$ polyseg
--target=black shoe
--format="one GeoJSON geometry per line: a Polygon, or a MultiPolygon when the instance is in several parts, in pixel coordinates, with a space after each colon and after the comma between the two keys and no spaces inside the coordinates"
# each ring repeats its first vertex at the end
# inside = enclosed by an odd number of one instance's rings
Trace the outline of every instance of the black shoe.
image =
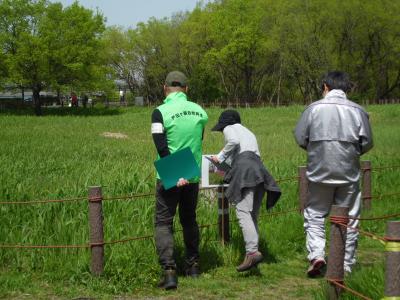
{"type": "Polygon", "coordinates": [[[199,277],[200,273],[199,263],[197,262],[195,262],[188,266],[185,271],[186,275],[187,276],[191,276],[189,277],[195,278],[199,277]]]}
{"type": "Polygon", "coordinates": [[[252,268],[257,266],[263,259],[263,258],[262,254],[258,251],[254,253],[249,255],[247,255],[245,256],[244,261],[235,269],[239,272],[243,272],[251,269],[252,268]]]}
{"type": "Polygon", "coordinates": [[[166,290],[175,289],[177,288],[178,281],[176,273],[177,272],[173,269],[166,269],[168,270],[164,270],[164,272],[160,281],[158,285],[158,287],[166,290]]]}

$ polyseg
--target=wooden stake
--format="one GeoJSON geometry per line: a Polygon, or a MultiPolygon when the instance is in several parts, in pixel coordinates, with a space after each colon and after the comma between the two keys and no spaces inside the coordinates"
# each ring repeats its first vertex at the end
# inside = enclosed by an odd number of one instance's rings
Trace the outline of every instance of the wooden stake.
{"type": "Polygon", "coordinates": [[[220,239],[223,245],[226,243],[229,243],[230,239],[229,224],[229,204],[228,200],[225,196],[225,189],[227,189],[223,186],[219,186],[217,190],[218,192],[218,219],[219,233],[220,239]]]}
{"type": "MultiPolygon", "coordinates": [[[[331,211],[331,221],[330,242],[328,262],[327,269],[326,278],[337,281],[343,284],[344,278],[344,264],[345,248],[347,231],[347,227],[339,225],[333,222],[348,223],[348,217],[349,207],[341,207],[333,204],[331,211]]],[[[334,300],[339,299],[342,289],[334,284],[329,282],[329,299],[334,300]]]]}
{"type": "Polygon", "coordinates": [[[385,280],[385,299],[400,299],[400,221],[388,221],[387,224],[386,237],[388,241],[386,243],[385,255],[386,259],[385,280]]]}
{"type": "Polygon", "coordinates": [[[89,222],[91,253],[91,271],[93,275],[98,276],[102,274],[104,269],[104,241],[103,224],[102,201],[102,192],[101,187],[95,186],[97,187],[89,187],[89,222]]]}
{"type": "Polygon", "coordinates": [[[363,161],[361,162],[362,174],[362,190],[363,208],[367,210],[371,210],[371,201],[372,197],[371,192],[371,161],[363,161]]]}

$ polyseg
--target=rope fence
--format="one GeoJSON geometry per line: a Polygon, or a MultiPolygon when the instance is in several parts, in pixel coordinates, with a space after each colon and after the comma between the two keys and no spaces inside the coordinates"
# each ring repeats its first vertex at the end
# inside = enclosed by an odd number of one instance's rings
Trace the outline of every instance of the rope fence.
{"type": "Polygon", "coordinates": [[[360,293],[352,289],[351,289],[338,281],[337,280],[327,279],[327,281],[333,284],[338,287],[347,291],[355,296],[356,296],[362,299],[367,300],[371,300],[373,299],[366,297],[368,296],[363,295],[360,293]]]}
{"type": "MultiPolygon", "coordinates": [[[[79,201],[83,201],[87,200],[87,197],[78,197],[78,198],[47,200],[18,201],[0,201],[0,205],[27,205],[34,204],[57,203],[74,202],[79,201]]],[[[154,193],[145,193],[143,194],[125,195],[114,197],[103,198],[102,201],[119,200],[127,200],[139,198],[145,198],[154,196],[154,193]]],[[[400,165],[396,165],[394,166],[370,167],[362,167],[361,170],[364,174],[367,171],[378,171],[390,169],[395,169],[400,168],[400,165]]],[[[282,178],[276,180],[277,183],[289,182],[293,182],[302,178],[301,174],[297,175],[299,176],[294,176],[282,178]]],[[[400,193],[390,193],[392,194],[387,194],[370,196],[370,198],[377,198],[381,199],[383,197],[395,196],[400,195],[400,193]]],[[[201,190],[215,189],[215,187],[209,187],[207,188],[201,188],[201,190]]]]}
{"type": "MultiPolygon", "coordinates": [[[[90,248],[94,246],[109,245],[124,243],[140,240],[152,239],[154,238],[154,234],[149,235],[139,236],[118,240],[100,242],[98,243],[92,243],[77,245],[8,245],[0,244],[0,248],[5,248],[26,249],[58,249],[81,248],[90,248]]],[[[207,228],[219,225],[217,222],[213,224],[207,224],[199,225],[199,229],[207,228]]],[[[175,232],[182,232],[184,229],[179,229],[175,232]]]]}
{"type": "Polygon", "coordinates": [[[349,208],[345,207],[333,206],[331,214],[329,218],[331,225],[330,253],[328,263],[328,268],[326,276],[326,280],[330,283],[329,290],[329,299],[340,299],[340,295],[344,290],[362,299],[371,299],[366,296],[348,287],[344,283],[344,264],[345,248],[347,231],[352,230],[357,232],[381,243],[385,246],[386,265],[385,272],[385,299],[400,299],[400,282],[398,279],[400,275],[400,221],[388,221],[387,224],[386,236],[383,237],[348,225],[350,219],[356,220],[375,221],[385,221],[395,217],[400,216],[400,213],[391,214],[377,217],[363,218],[356,218],[348,216],[349,208]]]}
{"type": "MultiPolygon", "coordinates": [[[[345,290],[362,299],[371,299],[345,286],[343,266],[344,262],[345,237],[347,230],[356,230],[361,234],[385,244],[387,261],[386,268],[387,275],[385,293],[385,297],[400,297],[400,283],[396,283],[399,277],[400,253],[400,222],[388,221],[388,230],[385,237],[380,236],[348,225],[349,219],[364,221],[375,221],[392,219],[400,216],[400,212],[386,215],[360,218],[349,217],[348,212],[338,207],[333,206],[330,218],[331,228],[330,251],[326,278],[330,285],[330,299],[339,299],[341,292],[345,290]],[[390,253],[395,254],[390,257],[390,253]],[[398,224],[393,226],[389,224],[398,224]]],[[[91,249],[91,270],[93,275],[99,275],[103,273],[104,267],[104,246],[126,243],[134,241],[153,239],[154,235],[150,234],[109,241],[104,241],[103,217],[102,201],[135,200],[154,197],[154,193],[147,193],[127,195],[112,197],[103,197],[101,187],[90,187],[88,197],[52,200],[18,201],[0,201],[0,205],[20,205],[75,202],[80,201],[87,201],[89,212],[89,243],[78,245],[38,245],[0,244],[0,248],[9,249],[91,249]]],[[[206,228],[218,226],[218,233],[222,244],[229,243],[230,239],[230,222],[234,222],[229,218],[229,203],[225,195],[226,186],[217,186],[218,222],[213,224],[203,224],[198,228],[206,228]]],[[[385,166],[372,168],[370,161],[362,161],[362,195],[364,206],[367,210],[371,208],[371,199],[379,199],[400,195],[400,192],[375,195],[371,195],[371,172],[378,172],[384,170],[400,168],[400,166],[385,166]]],[[[268,217],[281,216],[296,212],[303,212],[307,199],[308,183],[305,167],[298,167],[298,176],[277,179],[277,183],[298,181],[299,208],[291,209],[269,213],[261,214],[260,217],[268,217]]],[[[216,188],[202,188],[202,190],[214,189],[216,188]]],[[[183,228],[175,231],[182,232],[183,228]]]]}
{"type": "Polygon", "coordinates": [[[25,205],[36,204],[55,203],[73,202],[78,201],[87,200],[87,197],[82,197],[78,198],[67,199],[49,200],[44,200],[26,201],[4,201],[0,202],[0,204],[9,205],[19,205],[17,204],[25,205]]]}

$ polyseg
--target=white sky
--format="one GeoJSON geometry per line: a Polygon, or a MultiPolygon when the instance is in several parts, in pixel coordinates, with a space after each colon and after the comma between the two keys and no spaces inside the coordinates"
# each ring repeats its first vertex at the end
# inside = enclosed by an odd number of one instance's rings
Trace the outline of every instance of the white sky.
{"type": "MultiPolygon", "coordinates": [[[[126,28],[130,27],[135,29],[137,22],[146,22],[150,17],[154,17],[158,19],[165,17],[170,17],[174,13],[184,11],[191,11],[195,8],[196,4],[200,0],[79,0],[79,3],[85,7],[95,10],[97,7],[107,19],[107,25],[118,25],[126,28]]],[[[65,6],[71,5],[76,0],[51,0],[51,2],[61,2],[65,6]]],[[[210,2],[210,0],[203,0],[204,3],[210,2]]]]}

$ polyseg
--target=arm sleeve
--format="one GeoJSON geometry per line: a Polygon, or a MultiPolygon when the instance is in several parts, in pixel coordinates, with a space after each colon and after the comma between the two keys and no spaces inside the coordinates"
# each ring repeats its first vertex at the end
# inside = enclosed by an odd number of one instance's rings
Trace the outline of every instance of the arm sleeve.
{"type": "Polygon", "coordinates": [[[208,121],[208,116],[206,112],[202,109],[203,119],[202,118],[203,127],[202,136],[202,140],[204,140],[205,127],[208,121]]]}
{"type": "Polygon", "coordinates": [[[369,151],[373,146],[373,141],[372,132],[369,120],[369,117],[367,113],[362,113],[361,116],[361,126],[359,135],[360,137],[359,139],[361,154],[363,154],[369,151]]]}
{"type": "Polygon", "coordinates": [[[234,150],[238,147],[240,143],[238,138],[235,132],[232,128],[228,127],[226,127],[223,132],[225,139],[225,146],[217,156],[219,162],[224,162],[234,150]]]}
{"type": "Polygon", "coordinates": [[[158,109],[155,109],[152,114],[152,118],[151,131],[154,143],[156,147],[158,153],[160,157],[164,157],[169,155],[170,153],[168,146],[167,135],[165,131],[162,114],[161,113],[158,109]]]}
{"type": "Polygon", "coordinates": [[[298,122],[296,127],[294,131],[294,135],[296,142],[301,148],[306,149],[308,145],[309,141],[309,124],[310,124],[309,120],[311,116],[310,110],[308,109],[303,112],[303,113],[299,121],[298,122]]]}

